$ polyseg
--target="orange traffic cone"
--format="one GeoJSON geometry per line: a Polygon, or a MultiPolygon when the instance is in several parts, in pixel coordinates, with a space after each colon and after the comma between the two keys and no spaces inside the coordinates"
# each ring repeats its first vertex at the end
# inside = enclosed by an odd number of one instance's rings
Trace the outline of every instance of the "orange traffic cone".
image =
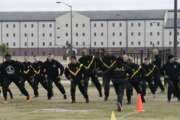
{"type": "Polygon", "coordinates": [[[136,112],[141,113],[139,112],[143,112],[143,105],[142,101],[141,96],[142,95],[138,94],[136,104],[136,112]]]}

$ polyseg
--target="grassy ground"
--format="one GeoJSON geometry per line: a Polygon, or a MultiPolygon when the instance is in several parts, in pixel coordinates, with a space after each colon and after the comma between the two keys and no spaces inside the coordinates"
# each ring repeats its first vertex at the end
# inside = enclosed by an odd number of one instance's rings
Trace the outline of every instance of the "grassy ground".
{"type": "MultiPolygon", "coordinates": [[[[90,87],[89,94],[91,102],[88,104],[84,103],[84,100],[79,92],[77,88],[77,99],[78,103],[74,104],[70,104],[69,88],[66,84],[66,89],[68,93],[68,100],[64,101],[61,93],[60,95],[55,87],[54,91],[56,96],[49,102],[46,98],[46,92],[42,89],[40,89],[40,97],[32,100],[29,104],[24,100],[25,98],[21,96],[14,85],[12,85],[11,90],[12,88],[15,98],[14,100],[10,101],[6,104],[0,103],[0,120],[110,120],[110,116],[112,111],[116,109],[116,97],[114,93],[114,89],[111,87],[111,94],[110,98],[108,102],[103,102],[103,98],[99,98],[97,92],[94,87],[90,87]]],[[[135,113],[135,94],[134,96],[132,105],[124,105],[124,113],[119,113],[115,112],[116,116],[118,120],[180,120],[180,103],[173,101],[170,105],[166,101],[166,94],[162,94],[158,93],[155,99],[153,98],[151,94],[147,94],[147,102],[144,106],[144,113],[135,113]]],[[[1,103],[3,101],[2,96],[0,99],[1,103]]],[[[27,86],[30,92],[32,93],[31,89],[27,86]]]]}

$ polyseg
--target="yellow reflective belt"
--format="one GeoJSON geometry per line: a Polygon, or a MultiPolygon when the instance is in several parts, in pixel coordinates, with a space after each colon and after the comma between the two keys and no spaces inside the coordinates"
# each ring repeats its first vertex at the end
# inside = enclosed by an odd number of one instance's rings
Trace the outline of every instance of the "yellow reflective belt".
{"type": "Polygon", "coordinates": [[[80,72],[81,68],[83,65],[81,64],[79,69],[75,72],[72,71],[69,67],[68,65],[67,67],[69,71],[73,76],[78,76],[76,75],[80,72]]]}
{"type": "Polygon", "coordinates": [[[132,79],[140,70],[141,69],[141,65],[138,69],[139,70],[136,70],[130,78],[132,79]]]}
{"type": "Polygon", "coordinates": [[[36,74],[40,74],[40,70],[36,71],[35,68],[34,68],[31,66],[30,66],[33,70],[35,73],[36,74]]]}
{"type": "Polygon", "coordinates": [[[24,70],[25,75],[26,74],[31,70],[27,69],[29,70],[24,70]]]}
{"type": "Polygon", "coordinates": [[[105,63],[103,61],[101,57],[100,59],[101,61],[105,67],[109,69],[110,68],[117,62],[115,61],[109,66],[105,63]]]}
{"type": "Polygon", "coordinates": [[[146,77],[149,77],[153,72],[156,66],[154,65],[152,70],[148,73],[147,72],[146,77]]]}
{"type": "Polygon", "coordinates": [[[83,66],[87,69],[89,69],[94,61],[95,57],[94,55],[91,61],[88,66],[84,66],[86,65],[83,66]]]}

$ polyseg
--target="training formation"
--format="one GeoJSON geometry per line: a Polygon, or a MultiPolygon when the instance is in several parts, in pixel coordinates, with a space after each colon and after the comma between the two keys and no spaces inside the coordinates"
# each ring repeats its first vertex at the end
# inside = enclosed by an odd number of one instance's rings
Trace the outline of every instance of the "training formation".
{"type": "Polygon", "coordinates": [[[136,64],[132,58],[125,53],[119,56],[111,54],[111,52],[106,53],[105,51],[101,50],[100,54],[96,55],[89,54],[85,51],[82,52],[82,56],[77,58],[75,55],[69,56],[69,62],[67,65],[63,65],[62,63],[55,59],[53,54],[49,53],[46,61],[41,61],[34,55],[34,62],[30,61],[25,57],[23,62],[13,60],[11,55],[7,54],[4,56],[5,60],[0,66],[1,79],[0,80],[4,102],[8,104],[7,94],[9,94],[11,99],[15,99],[12,92],[10,88],[11,83],[13,82],[24,96],[26,96],[26,100],[29,102],[34,98],[39,97],[39,91],[38,93],[39,83],[47,92],[47,100],[50,100],[54,96],[53,91],[53,82],[59,91],[63,95],[64,99],[71,97],[71,102],[75,104],[76,102],[76,87],[78,86],[79,89],[86,103],[92,102],[88,93],[89,80],[91,80],[97,90],[99,97],[104,97],[104,101],[108,101],[108,99],[110,92],[110,82],[112,82],[117,96],[117,112],[123,112],[123,97],[125,92],[127,99],[127,104],[131,104],[132,101],[131,98],[133,95],[133,89],[140,96],[143,103],[146,103],[146,92],[148,88],[154,97],[158,89],[160,89],[163,95],[167,84],[167,102],[171,102],[172,98],[177,98],[177,102],[180,102],[180,63],[178,63],[176,58],[172,55],[169,55],[166,63],[162,64],[160,54],[155,54],[153,59],[148,57],[145,57],[142,64],[136,64]],[[70,81],[70,96],[68,96],[64,87],[61,81],[63,74],[66,79],[70,81]],[[34,93],[34,96],[30,96],[25,86],[26,81],[31,87],[34,93]],[[100,82],[99,78],[102,78],[102,82],[100,82]],[[105,88],[102,91],[102,85],[105,88]]]}

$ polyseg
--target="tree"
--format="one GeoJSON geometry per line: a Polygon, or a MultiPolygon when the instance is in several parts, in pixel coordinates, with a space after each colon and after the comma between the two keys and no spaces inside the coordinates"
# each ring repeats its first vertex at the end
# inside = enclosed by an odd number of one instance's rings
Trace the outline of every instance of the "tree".
{"type": "Polygon", "coordinates": [[[1,44],[0,47],[0,57],[1,55],[3,59],[5,55],[10,52],[10,50],[7,45],[3,44],[1,44]]]}

